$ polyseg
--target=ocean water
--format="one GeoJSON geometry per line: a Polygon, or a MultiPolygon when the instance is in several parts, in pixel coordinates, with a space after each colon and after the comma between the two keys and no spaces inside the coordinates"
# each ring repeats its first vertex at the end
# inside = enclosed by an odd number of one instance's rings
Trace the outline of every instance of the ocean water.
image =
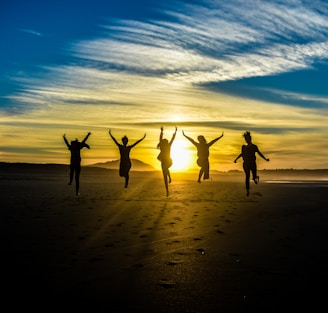
{"type": "Polygon", "coordinates": [[[280,180],[268,180],[264,181],[264,183],[273,184],[287,184],[292,187],[304,187],[309,188],[307,187],[320,188],[327,188],[328,186],[328,179],[321,179],[307,180],[309,179],[304,180],[300,179],[300,180],[278,179],[280,180]]]}

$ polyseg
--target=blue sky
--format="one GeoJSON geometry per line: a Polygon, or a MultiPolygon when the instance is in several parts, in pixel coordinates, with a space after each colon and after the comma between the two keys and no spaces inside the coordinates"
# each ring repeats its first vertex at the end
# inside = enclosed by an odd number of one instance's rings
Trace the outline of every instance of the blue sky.
{"type": "MultiPolygon", "coordinates": [[[[252,131],[254,141],[271,161],[259,164],[259,168],[328,168],[327,149],[327,124],[328,92],[326,78],[328,71],[328,4],[324,1],[263,1],[259,0],[203,1],[119,1],[13,1],[0,4],[0,34],[3,44],[0,53],[0,122],[1,132],[0,161],[67,163],[68,157],[62,139],[64,132],[70,138],[81,138],[89,131],[93,132],[89,140],[92,150],[83,152],[84,164],[116,159],[118,154],[107,133],[110,127],[118,139],[127,134],[131,142],[140,138],[146,131],[147,137],[134,151],[132,156],[158,167],[156,146],[160,127],[164,126],[169,138],[175,125],[193,138],[202,133],[209,141],[224,132],[224,136],[211,150],[211,168],[221,170],[240,169],[241,165],[232,162],[243,143],[242,133],[246,130],[252,131]]],[[[190,168],[195,162],[194,147],[190,146],[179,132],[175,145],[176,153],[190,158],[190,168]]]]}

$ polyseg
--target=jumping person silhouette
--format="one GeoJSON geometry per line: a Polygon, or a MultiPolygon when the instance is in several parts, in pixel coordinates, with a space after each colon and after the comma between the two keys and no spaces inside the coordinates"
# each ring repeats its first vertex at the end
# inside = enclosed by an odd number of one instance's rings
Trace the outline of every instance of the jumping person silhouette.
{"type": "Polygon", "coordinates": [[[204,136],[200,135],[196,138],[198,138],[198,142],[197,142],[193,139],[189,137],[182,131],[183,135],[194,145],[196,146],[197,150],[197,163],[200,168],[199,174],[198,177],[198,183],[202,183],[201,182],[202,175],[204,180],[209,178],[209,148],[216,142],[221,138],[222,138],[224,134],[222,131],[222,135],[214,139],[208,143],[207,142],[204,136]]]}
{"type": "Polygon", "coordinates": [[[247,197],[249,195],[250,183],[250,174],[252,171],[253,180],[256,185],[259,181],[259,176],[257,175],[256,154],[257,152],[264,160],[269,161],[260,151],[257,145],[253,144],[252,141],[251,133],[247,130],[243,135],[244,138],[247,144],[248,145],[242,145],[241,153],[240,153],[234,161],[235,164],[239,158],[242,157],[243,159],[243,167],[246,177],[245,176],[246,193],[247,197]]]}
{"type": "Polygon", "coordinates": [[[171,183],[171,177],[169,169],[172,166],[173,162],[171,156],[171,147],[174,140],[176,136],[177,128],[178,127],[175,127],[175,131],[172,136],[170,143],[167,139],[163,139],[163,135],[164,129],[162,126],[159,139],[159,142],[157,146],[160,150],[160,152],[157,158],[161,163],[161,165],[166,191],[167,197],[169,194],[168,183],[171,183]]]}
{"type": "Polygon", "coordinates": [[[143,140],[146,136],[146,134],[140,139],[135,142],[134,144],[130,145],[128,145],[128,137],[126,136],[122,137],[122,144],[118,143],[118,142],[112,134],[110,129],[109,134],[114,142],[116,144],[119,149],[120,155],[120,162],[119,173],[120,177],[125,177],[125,188],[129,187],[128,186],[129,180],[129,172],[132,166],[130,158],[130,153],[131,149],[143,140]]]}
{"type": "Polygon", "coordinates": [[[74,174],[75,172],[76,193],[76,195],[79,195],[79,180],[81,169],[81,157],[80,150],[84,148],[85,147],[89,149],[90,149],[90,147],[86,142],[86,141],[91,134],[90,131],[83,140],[81,143],[77,138],[69,143],[64,133],[63,138],[67,146],[71,153],[70,162],[70,176],[69,185],[71,185],[73,181],[74,174]]]}

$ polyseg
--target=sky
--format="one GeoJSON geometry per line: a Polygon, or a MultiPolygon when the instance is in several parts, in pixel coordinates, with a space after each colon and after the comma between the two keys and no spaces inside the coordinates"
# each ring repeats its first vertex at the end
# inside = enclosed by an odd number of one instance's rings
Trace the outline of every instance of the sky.
{"type": "Polygon", "coordinates": [[[197,135],[204,135],[208,142],[224,134],[210,149],[211,170],[242,170],[242,161],[233,162],[244,144],[243,133],[250,130],[254,142],[270,162],[257,157],[258,169],[313,169],[328,168],[328,113],[328,2],[316,0],[286,0],[276,1],[254,0],[201,0],[181,1],[171,0],[71,1],[5,0],[0,3],[0,37],[2,43],[0,53],[0,162],[54,163],[69,164],[69,153],[63,140],[64,133],[69,140],[82,139],[90,131],[89,143],[91,150],[82,149],[82,165],[119,159],[119,151],[109,136],[109,128],[118,141],[126,134],[131,145],[146,133],[146,138],[131,150],[131,156],[160,169],[157,146],[161,127],[164,127],[164,137],[170,140],[176,126],[178,130],[172,148],[173,170],[196,170],[196,148],[182,135],[182,130],[197,141],[197,135]]]}

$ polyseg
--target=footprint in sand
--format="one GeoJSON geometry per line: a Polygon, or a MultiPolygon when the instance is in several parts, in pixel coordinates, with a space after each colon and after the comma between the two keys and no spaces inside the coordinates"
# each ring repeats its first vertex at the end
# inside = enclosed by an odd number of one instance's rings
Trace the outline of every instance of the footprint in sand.
{"type": "Polygon", "coordinates": [[[175,287],[175,283],[173,281],[164,279],[162,280],[157,284],[160,286],[164,288],[171,288],[175,287]]]}
{"type": "Polygon", "coordinates": [[[180,256],[186,256],[191,254],[188,252],[187,252],[178,251],[174,253],[180,256]]]}
{"type": "Polygon", "coordinates": [[[166,263],[166,265],[173,266],[177,265],[182,263],[182,261],[170,261],[166,263]]]}

